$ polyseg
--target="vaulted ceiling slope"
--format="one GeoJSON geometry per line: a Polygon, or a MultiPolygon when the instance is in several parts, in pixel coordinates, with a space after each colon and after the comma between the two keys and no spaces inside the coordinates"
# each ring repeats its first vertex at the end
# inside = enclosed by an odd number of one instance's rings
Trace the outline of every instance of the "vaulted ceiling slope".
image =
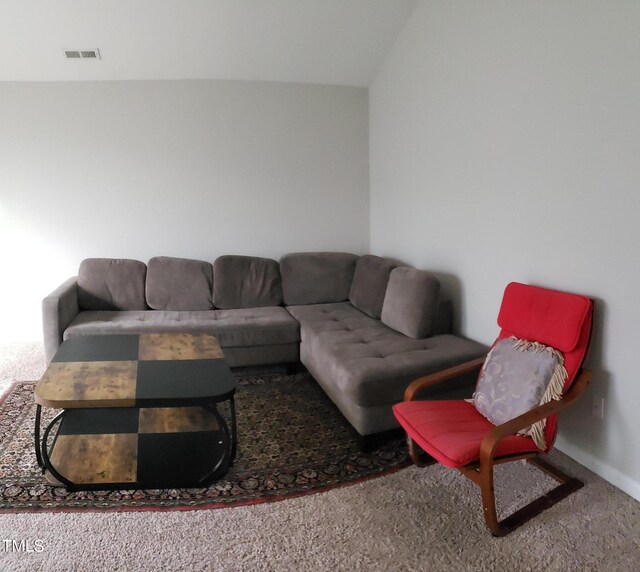
{"type": "Polygon", "coordinates": [[[0,81],[137,80],[164,79],[221,79],[277,81],[362,86],[368,86],[413,8],[416,0],[59,0],[48,2],[40,0],[0,0],[0,81]],[[100,49],[102,60],[65,59],[64,50],[91,50],[100,49]]]}

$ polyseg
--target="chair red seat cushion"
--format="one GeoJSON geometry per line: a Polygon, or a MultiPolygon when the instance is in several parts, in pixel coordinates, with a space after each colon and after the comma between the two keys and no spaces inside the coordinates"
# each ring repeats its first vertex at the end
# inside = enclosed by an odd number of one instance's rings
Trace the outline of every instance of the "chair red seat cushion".
{"type": "MultiPolygon", "coordinates": [[[[402,402],[393,406],[394,415],[406,432],[423,450],[445,466],[455,468],[464,466],[479,460],[480,445],[485,437],[495,426],[478,412],[471,402],[458,400],[454,401],[416,401],[402,402]]],[[[504,438],[498,445],[494,453],[494,458],[531,452],[540,452],[531,438],[527,436],[514,435],[504,438]]]]}

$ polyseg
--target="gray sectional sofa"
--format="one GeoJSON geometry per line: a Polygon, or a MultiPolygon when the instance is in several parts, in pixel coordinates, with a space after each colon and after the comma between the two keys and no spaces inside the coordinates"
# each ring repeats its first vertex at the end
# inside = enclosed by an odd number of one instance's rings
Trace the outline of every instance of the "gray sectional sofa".
{"type": "MultiPolygon", "coordinates": [[[[287,254],[278,261],[259,257],[221,256],[213,262],[156,256],[145,264],[136,260],[110,259],[86,259],[81,263],[77,277],[69,279],[43,300],[44,346],[49,361],[63,340],[74,336],[159,332],[198,332],[216,335],[231,366],[303,363],[361,436],[368,436],[397,427],[390,406],[401,400],[406,386],[415,378],[486,354],[486,346],[451,334],[451,303],[440,300],[440,284],[434,275],[375,256],[323,252],[287,254]]],[[[462,380],[458,385],[432,388],[432,397],[453,398],[472,391],[471,382],[462,380]]]]}

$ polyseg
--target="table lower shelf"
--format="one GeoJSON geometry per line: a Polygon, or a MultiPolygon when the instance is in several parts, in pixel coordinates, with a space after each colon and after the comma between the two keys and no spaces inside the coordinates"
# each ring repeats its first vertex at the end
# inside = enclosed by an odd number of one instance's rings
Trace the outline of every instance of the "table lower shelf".
{"type": "Polygon", "coordinates": [[[228,469],[230,453],[229,433],[223,418],[214,408],[196,407],[177,407],[173,408],[140,408],[72,409],[64,411],[57,427],[50,431],[49,444],[46,454],[42,443],[43,457],[48,470],[44,473],[52,484],[66,486],[69,490],[88,489],[182,488],[200,487],[223,475],[228,469]]]}

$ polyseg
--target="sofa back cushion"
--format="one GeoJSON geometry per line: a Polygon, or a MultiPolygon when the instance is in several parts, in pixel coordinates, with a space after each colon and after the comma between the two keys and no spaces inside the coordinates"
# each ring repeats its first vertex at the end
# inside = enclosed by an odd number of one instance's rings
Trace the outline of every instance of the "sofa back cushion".
{"type": "Polygon", "coordinates": [[[282,279],[283,300],[285,305],[295,305],[342,302],[347,300],[353,277],[355,266],[358,258],[355,254],[334,252],[314,252],[310,253],[293,253],[283,256],[280,260],[280,268],[282,279]]]}
{"type": "Polygon", "coordinates": [[[374,318],[380,319],[386,290],[390,273],[398,265],[387,259],[372,255],[365,255],[358,260],[349,294],[349,301],[358,309],[374,318]]]}
{"type": "Polygon", "coordinates": [[[78,302],[81,309],[98,311],[111,310],[146,310],[145,293],[145,278],[147,270],[145,263],[136,260],[101,258],[90,258],[82,261],[79,268],[77,281],[78,291],[78,302]]]}
{"type": "Polygon", "coordinates": [[[168,257],[154,257],[149,260],[148,265],[146,285],[146,296],[149,307],[157,310],[180,311],[185,310],[189,311],[208,310],[213,308],[212,297],[213,267],[209,262],[189,259],[168,257]]]}
{"type": "Polygon", "coordinates": [[[388,326],[399,332],[415,339],[429,337],[435,330],[439,303],[440,283],[436,276],[428,272],[407,267],[398,267],[391,271],[381,315],[381,321],[388,326]]]}
{"type": "Polygon", "coordinates": [[[216,258],[213,267],[214,280],[213,285],[213,303],[216,308],[230,309],[277,306],[282,305],[282,292],[280,270],[277,261],[266,258],[231,255],[226,255],[216,258]]]}

